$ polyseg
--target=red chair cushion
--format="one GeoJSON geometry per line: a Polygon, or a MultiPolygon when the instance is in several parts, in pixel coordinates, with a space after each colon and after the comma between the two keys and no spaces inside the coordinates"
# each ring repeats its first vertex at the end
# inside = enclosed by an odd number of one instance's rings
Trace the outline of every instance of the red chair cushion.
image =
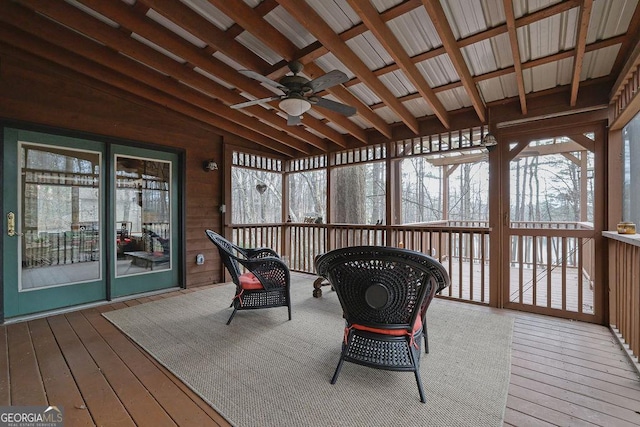
{"type": "MultiPolygon", "coordinates": [[[[407,335],[407,331],[403,329],[389,329],[375,328],[362,325],[358,324],[353,324],[351,327],[355,329],[386,335],[397,336],[407,335]]],[[[414,324],[412,335],[419,331],[422,326],[422,320],[419,314],[414,324]]]]}
{"type": "Polygon", "coordinates": [[[248,272],[243,274],[239,276],[240,287],[245,290],[259,290],[264,288],[262,284],[253,273],[248,272]]]}

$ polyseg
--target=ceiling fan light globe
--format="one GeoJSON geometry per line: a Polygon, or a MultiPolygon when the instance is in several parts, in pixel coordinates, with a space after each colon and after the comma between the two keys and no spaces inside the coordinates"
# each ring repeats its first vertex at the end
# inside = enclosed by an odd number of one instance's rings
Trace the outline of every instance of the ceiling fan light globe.
{"type": "Polygon", "coordinates": [[[305,99],[299,98],[287,98],[280,101],[279,105],[280,109],[286,113],[291,116],[300,116],[311,108],[311,103],[305,99]]]}

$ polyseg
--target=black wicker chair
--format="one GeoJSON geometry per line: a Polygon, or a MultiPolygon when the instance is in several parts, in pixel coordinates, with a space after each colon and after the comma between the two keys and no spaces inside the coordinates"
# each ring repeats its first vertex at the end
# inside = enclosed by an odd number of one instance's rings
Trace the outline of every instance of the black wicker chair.
{"type": "Polygon", "coordinates": [[[286,306],[288,310],[288,317],[291,321],[290,276],[288,268],[275,251],[269,248],[257,248],[251,249],[241,248],[211,230],[206,230],[206,234],[218,249],[222,260],[236,286],[236,293],[231,304],[234,309],[227,322],[228,326],[238,310],[246,310],[286,306]],[[243,274],[240,266],[248,271],[243,274]]]}
{"type": "Polygon", "coordinates": [[[327,278],[337,293],[346,322],[342,353],[331,382],[335,384],[344,361],[380,369],[414,372],[421,402],[426,402],[419,373],[420,345],[423,332],[423,318],[435,292],[449,285],[449,277],[442,264],[430,256],[410,250],[388,247],[358,246],[334,250],[316,258],[316,268],[319,275],[327,278]]]}

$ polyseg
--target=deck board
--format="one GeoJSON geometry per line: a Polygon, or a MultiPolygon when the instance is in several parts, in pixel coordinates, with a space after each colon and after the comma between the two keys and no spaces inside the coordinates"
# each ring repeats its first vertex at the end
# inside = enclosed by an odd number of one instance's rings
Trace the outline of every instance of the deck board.
{"type": "MultiPolygon", "coordinates": [[[[105,426],[131,426],[135,424],[114,391],[93,359],[63,315],[59,315],[49,318],[49,323],[54,333],[79,389],[85,399],[87,408],[91,414],[96,425],[105,426]]],[[[64,408],[68,410],[75,408],[64,408]]],[[[27,404],[25,400],[22,404],[27,404]]]]}
{"type": "Polygon", "coordinates": [[[118,355],[148,391],[178,425],[216,426],[229,424],[225,423],[221,425],[219,421],[224,421],[218,414],[205,404],[209,412],[202,410],[194,400],[180,389],[163,370],[159,368],[150,357],[102,316],[98,310],[88,310],[83,313],[89,322],[118,355]]]}
{"type": "MultiPolygon", "coordinates": [[[[112,303],[72,313],[0,327],[0,398],[14,405],[30,405],[40,401],[65,406],[65,425],[162,425],[228,427],[229,423],[183,383],[103,317],[100,313],[198,290],[190,289],[112,303]]],[[[514,325],[509,392],[505,409],[504,426],[609,426],[640,425],[640,380],[610,331],[603,326],[510,310],[499,310],[482,305],[443,300],[447,304],[464,304],[465,309],[513,317],[514,325]]]]}
{"type": "Polygon", "coordinates": [[[90,426],[94,424],[85,402],[59,348],[54,335],[45,319],[40,319],[29,322],[29,326],[47,398],[47,404],[59,406],[65,408],[65,424],[81,426],[90,426]]]}
{"type": "Polygon", "coordinates": [[[137,425],[145,424],[163,426],[175,425],[160,404],[148,394],[146,389],[138,380],[129,368],[103,339],[80,312],[74,312],[66,315],[68,321],[117,396],[129,415],[137,425]]]}
{"type": "Polygon", "coordinates": [[[0,406],[9,406],[11,402],[10,398],[9,365],[8,357],[7,328],[2,326],[0,329],[0,406]]]}
{"type": "Polygon", "coordinates": [[[14,405],[18,402],[30,402],[31,405],[47,405],[46,395],[39,368],[28,327],[28,323],[13,324],[7,328],[8,336],[8,350],[11,404],[14,405]]]}

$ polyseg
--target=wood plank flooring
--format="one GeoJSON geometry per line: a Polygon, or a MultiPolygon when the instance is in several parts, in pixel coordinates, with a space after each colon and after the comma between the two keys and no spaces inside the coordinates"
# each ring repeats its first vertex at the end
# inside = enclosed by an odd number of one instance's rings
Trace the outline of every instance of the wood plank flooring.
{"type": "MultiPolygon", "coordinates": [[[[101,316],[102,312],[198,290],[190,289],[131,300],[25,322],[0,326],[0,405],[61,405],[65,411],[65,426],[229,426],[227,422],[192,391],[101,316]]],[[[506,310],[498,310],[467,303],[465,309],[482,310],[513,317],[515,322],[512,349],[511,378],[503,425],[510,426],[621,426],[640,425],[640,381],[633,367],[609,330],[602,326],[506,310]]],[[[447,304],[465,304],[447,300],[447,304]]]]}

